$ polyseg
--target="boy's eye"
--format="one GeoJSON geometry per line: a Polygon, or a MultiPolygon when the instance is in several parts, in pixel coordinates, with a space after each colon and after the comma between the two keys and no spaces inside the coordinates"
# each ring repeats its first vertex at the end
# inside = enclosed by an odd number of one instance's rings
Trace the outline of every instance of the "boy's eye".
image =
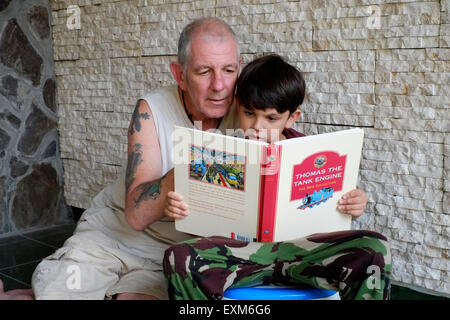
{"type": "Polygon", "coordinates": [[[245,114],[249,116],[252,116],[253,114],[253,112],[249,111],[244,111],[245,114]]]}

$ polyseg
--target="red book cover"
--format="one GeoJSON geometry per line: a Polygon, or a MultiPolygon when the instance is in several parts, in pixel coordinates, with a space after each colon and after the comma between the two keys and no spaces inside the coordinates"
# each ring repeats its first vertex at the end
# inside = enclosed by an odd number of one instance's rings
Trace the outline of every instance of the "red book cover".
{"type": "Polygon", "coordinates": [[[261,171],[260,203],[259,222],[260,226],[258,234],[260,242],[273,242],[274,236],[276,212],[276,208],[278,193],[279,172],[282,146],[280,145],[271,145],[263,148],[261,171]]]}

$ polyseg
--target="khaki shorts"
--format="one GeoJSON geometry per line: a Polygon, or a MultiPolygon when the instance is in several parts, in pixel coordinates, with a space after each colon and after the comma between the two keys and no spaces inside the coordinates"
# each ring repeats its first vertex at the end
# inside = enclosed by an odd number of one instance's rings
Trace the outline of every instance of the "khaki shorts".
{"type": "Polygon", "coordinates": [[[32,286],[36,299],[107,299],[119,293],[129,292],[146,294],[162,299],[167,299],[166,287],[161,264],[164,252],[170,246],[150,238],[146,233],[133,230],[126,221],[123,212],[102,206],[99,200],[102,196],[101,192],[93,203],[93,207],[85,211],[78,224],[73,236],[66,240],[63,246],[48,257],[42,260],[33,273],[32,286]]]}

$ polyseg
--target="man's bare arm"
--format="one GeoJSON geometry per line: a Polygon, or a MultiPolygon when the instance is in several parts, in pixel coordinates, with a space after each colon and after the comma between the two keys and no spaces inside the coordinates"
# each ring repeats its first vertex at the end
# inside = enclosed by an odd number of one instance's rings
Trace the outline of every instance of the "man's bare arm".
{"type": "Polygon", "coordinates": [[[133,113],[128,132],[128,160],[126,172],[126,190],[125,211],[127,220],[131,227],[136,230],[143,230],[152,223],[164,217],[164,209],[167,193],[173,189],[173,169],[161,176],[162,165],[160,145],[151,111],[147,103],[143,99],[138,103],[133,113]]]}

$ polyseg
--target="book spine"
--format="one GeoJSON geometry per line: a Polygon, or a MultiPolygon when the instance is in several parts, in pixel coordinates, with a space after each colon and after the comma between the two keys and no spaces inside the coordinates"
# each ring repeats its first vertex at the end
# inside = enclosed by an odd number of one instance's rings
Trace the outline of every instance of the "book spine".
{"type": "Polygon", "coordinates": [[[273,242],[274,240],[276,209],[278,194],[278,190],[279,172],[281,156],[281,145],[271,145],[263,148],[263,160],[261,166],[261,178],[262,184],[260,187],[261,192],[260,195],[260,229],[258,233],[260,242],[273,242]]]}
{"type": "Polygon", "coordinates": [[[261,162],[260,175],[259,196],[258,211],[258,215],[257,236],[257,241],[261,243],[261,234],[263,218],[262,213],[264,212],[263,208],[264,204],[264,195],[265,179],[266,175],[262,174],[264,163],[265,156],[266,152],[266,148],[264,147],[263,146],[261,153],[263,161],[261,162]]]}

